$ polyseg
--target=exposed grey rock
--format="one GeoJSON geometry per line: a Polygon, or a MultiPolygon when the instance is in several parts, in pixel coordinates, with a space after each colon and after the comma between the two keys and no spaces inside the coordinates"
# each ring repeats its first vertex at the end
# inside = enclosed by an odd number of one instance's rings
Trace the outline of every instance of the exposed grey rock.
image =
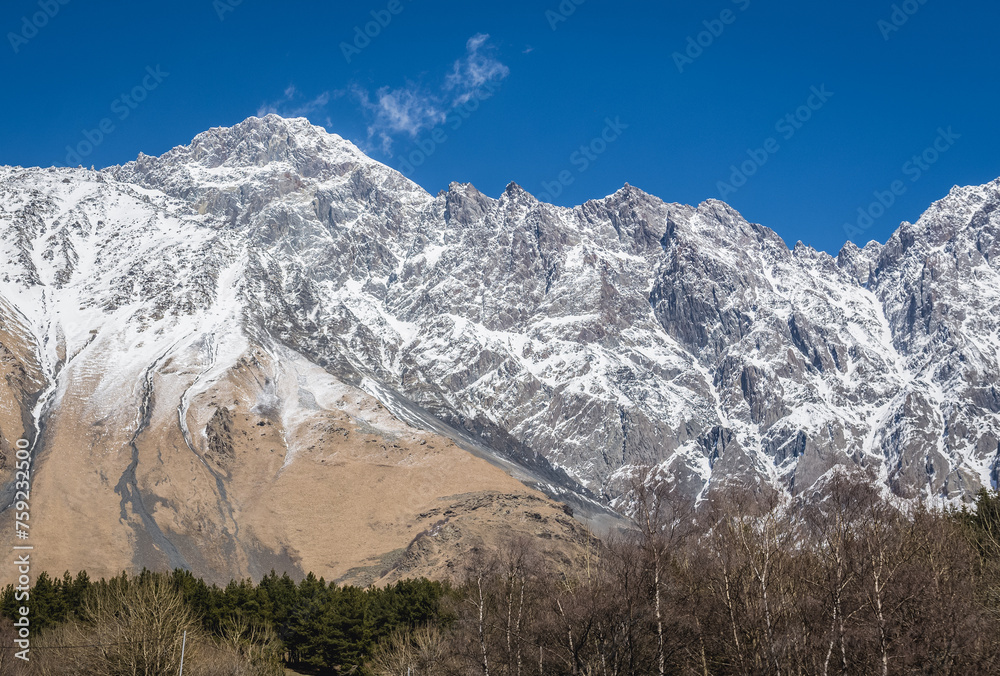
{"type": "Polygon", "coordinates": [[[837,464],[875,465],[895,492],[956,499],[996,480],[1000,442],[998,375],[1000,182],[954,190],[914,224],[904,223],[886,244],[846,245],[836,259],[801,244],[790,250],[777,234],[713,199],[695,207],[666,203],[631,186],[573,209],[544,205],[513,182],[496,200],[458,182],[435,197],[342,139],[304,121],[269,116],[201,134],[190,145],[100,172],[3,169],[0,175],[0,227],[5,242],[1,292],[16,304],[35,289],[76,290],[85,304],[108,317],[123,312],[142,331],[169,316],[179,321],[217,300],[223,278],[235,264],[245,335],[293,349],[341,377],[411,403],[551,482],[550,491],[569,489],[615,503],[638,466],[654,465],[694,494],[725,478],[758,478],[801,492],[837,464]],[[144,228],[89,222],[72,204],[88,200],[138,200],[166,218],[144,228]],[[173,217],[196,229],[199,238],[176,241],[165,224],[173,217]]]}

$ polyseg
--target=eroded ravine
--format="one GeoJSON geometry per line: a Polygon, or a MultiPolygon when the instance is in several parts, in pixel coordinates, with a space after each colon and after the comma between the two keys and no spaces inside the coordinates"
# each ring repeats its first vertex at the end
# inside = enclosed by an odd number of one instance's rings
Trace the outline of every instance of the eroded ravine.
{"type": "MultiPolygon", "coordinates": [[[[121,496],[121,520],[136,529],[136,525],[128,516],[129,509],[140,518],[145,534],[150,537],[154,546],[167,557],[171,568],[191,569],[188,562],[178,549],[164,534],[144,503],[141,491],[138,486],[136,473],[139,463],[138,438],[148,428],[151,420],[154,390],[153,381],[154,374],[169,352],[169,350],[145,370],[142,378],[143,388],[137,426],[130,439],[131,461],[116,485],[115,492],[121,496]]],[[[141,537],[141,533],[136,534],[141,537]]],[[[141,552],[136,553],[141,556],[141,552]]]]}

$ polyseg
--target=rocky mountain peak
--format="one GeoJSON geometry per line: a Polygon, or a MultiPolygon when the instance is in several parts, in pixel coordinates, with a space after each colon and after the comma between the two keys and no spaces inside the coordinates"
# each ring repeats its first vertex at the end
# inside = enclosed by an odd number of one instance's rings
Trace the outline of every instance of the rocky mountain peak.
{"type": "Polygon", "coordinates": [[[195,137],[189,145],[179,146],[159,157],[140,156],[136,161],[104,170],[105,174],[123,182],[158,190],[190,204],[202,214],[221,216],[230,224],[249,228],[253,233],[265,228],[264,237],[272,237],[275,226],[286,233],[302,222],[303,215],[288,213],[300,210],[304,201],[310,212],[320,211],[320,218],[338,226],[356,212],[355,205],[371,202],[429,202],[430,198],[421,188],[398,172],[368,157],[350,142],[302,118],[288,119],[271,114],[262,118],[252,117],[232,127],[213,128],[195,137]],[[289,202],[282,201],[295,193],[300,199],[289,202]]]}
{"type": "Polygon", "coordinates": [[[211,129],[196,136],[188,146],[180,146],[164,156],[163,161],[172,161],[194,163],[209,169],[219,168],[262,167],[276,162],[293,166],[305,177],[316,175],[322,167],[344,163],[369,163],[374,162],[350,142],[311,123],[305,118],[286,119],[275,114],[270,114],[262,118],[252,117],[232,127],[211,129]]]}
{"type": "Polygon", "coordinates": [[[169,193],[182,191],[193,184],[252,188],[254,183],[322,181],[361,169],[392,171],[368,157],[350,142],[302,118],[286,119],[273,113],[262,118],[252,117],[232,127],[217,127],[197,135],[188,145],[177,146],[158,158],[140,154],[136,161],[103,170],[118,180],[143,184],[169,193]]]}

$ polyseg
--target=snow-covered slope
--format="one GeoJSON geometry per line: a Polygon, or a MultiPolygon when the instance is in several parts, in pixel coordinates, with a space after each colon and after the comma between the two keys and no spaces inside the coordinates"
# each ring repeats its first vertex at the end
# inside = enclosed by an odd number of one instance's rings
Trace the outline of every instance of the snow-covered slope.
{"type": "Polygon", "coordinates": [[[542,203],[513,183],[495,200],[462,183],[434,196],[340,138],[304,121],[269,116],[201,134],[186,146],[104,171],[0,168],[0,297],[25,326],[50,393],[47,411],[60,410],[78,380],[93,384],[78,415],[132,431],[152,380],[183,364],[192,376],[168,395],[184,437],[198,437],[185,423],[190,402],[256,350],[266,355],[274,382],[264,382],[256,405],[294,419],[313,397],[280,388],[278,373],[293,374],[305,362],[382,402],[401,422],[447,434],[467,449],[554,495],[614,505],[638,468],[654,466],[695,495],[724,478],[758,478],[799,492],[840,462],[872,466],[897,493],[955,500],[997,480],[1000,434],[998,368],[1000,180],[978,188],[956,188],[914,224],[904,224],[886,245],[846,246],[836,259],[800,244],[790,251],[776,234],[714,200],[695,207],[666,203],[629,185],[612,195],[569,210],[542,203]]]}

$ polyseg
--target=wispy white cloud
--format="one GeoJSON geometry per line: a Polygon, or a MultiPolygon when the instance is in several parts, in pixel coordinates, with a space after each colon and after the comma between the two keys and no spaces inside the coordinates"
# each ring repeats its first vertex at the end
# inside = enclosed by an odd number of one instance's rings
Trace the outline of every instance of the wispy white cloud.
{"type": "Polygon", "coordinates": [[[452,72],[446,79],[445,88],[454,95],[453,106],[461,105],[468,101],[474,94],[475,90],[487,82],[494,79],[501,80],[509,76],[509,68],[502,63],[492,55],[494,51],[487,43],[490,35],[481,33],[474,36],[467,41],[465,58],[457,60],[454,64],[452,72]]]}
{"type": "Polygon", "coordinates": [[[465,56],[454,63],[452,69],[438,88],[430,88],[411,83],[399,88],[382,87],[373,94],[360,87],[354,88],[353,93],[370,120],[368,131],[369,141],[376,139],[383,153],[391,155],[394,136],[406,135],[414,139],[421,131],[434,128],[445,121],[450,111],[477,96],[477,90],[489,81],[506,79],[510,69],[494,57],[494,49],[488,44],[489,34],[478,34],[467,40],[465,56]]]}
{"type": "Polygon", "coordinates": [[[372,120],[368,128],[369,139],[377,138],[384,153],[391,154],[392,136],[404,134],[414,138],[423,130],[432,128],[443,122],[447,115],[447,109],[441,107],[439,98],[433,94],[422,90],[418,85],[408,83],[406,87],[395,89],[384,87],[376,91],[373,98],[365,89],[355,87],[354,92],[362,108],[372,120]]]}
{"type": "Polygon", "coordinates": [[[368,120],[368,141],[379,147],[383,153],[391,156],[394,139],[403,136],[415,138],[422,132],[432,129],[445,122],[451,111],[477,97],[486,98],[489,94],[481,94],[481,88],[489,82],[502,80],[509,76],[509,68],[496,58],[495,49],[489,42],[490,35],[479,33],[467,40],[465,55],[453,63],[451,69],[436,86],[427,86],[412,82],[398,88],[382,87],[372,92],[355,85],[348,90],[326,91],[312,98],[303,95],[294,84],[288,86],[278,100],[261,103],[257,112],[258,117],[273,113],[288,117],[305,117],[325,119],[327,128],[332,126],[326,109],[331,101],[348,93],[357,101],[368,120]]]}
{"type": "Polygon", "coordinates": [[[294,85],[289,85],[284,92],[282,97],[276,101],[262,103],[257,112],[258,117],[273,113],[286,117],[306,117],[318,111],[325,109],[332,95],[328,92],[324,92],[310,100],[306,100],[294,85]]]}

